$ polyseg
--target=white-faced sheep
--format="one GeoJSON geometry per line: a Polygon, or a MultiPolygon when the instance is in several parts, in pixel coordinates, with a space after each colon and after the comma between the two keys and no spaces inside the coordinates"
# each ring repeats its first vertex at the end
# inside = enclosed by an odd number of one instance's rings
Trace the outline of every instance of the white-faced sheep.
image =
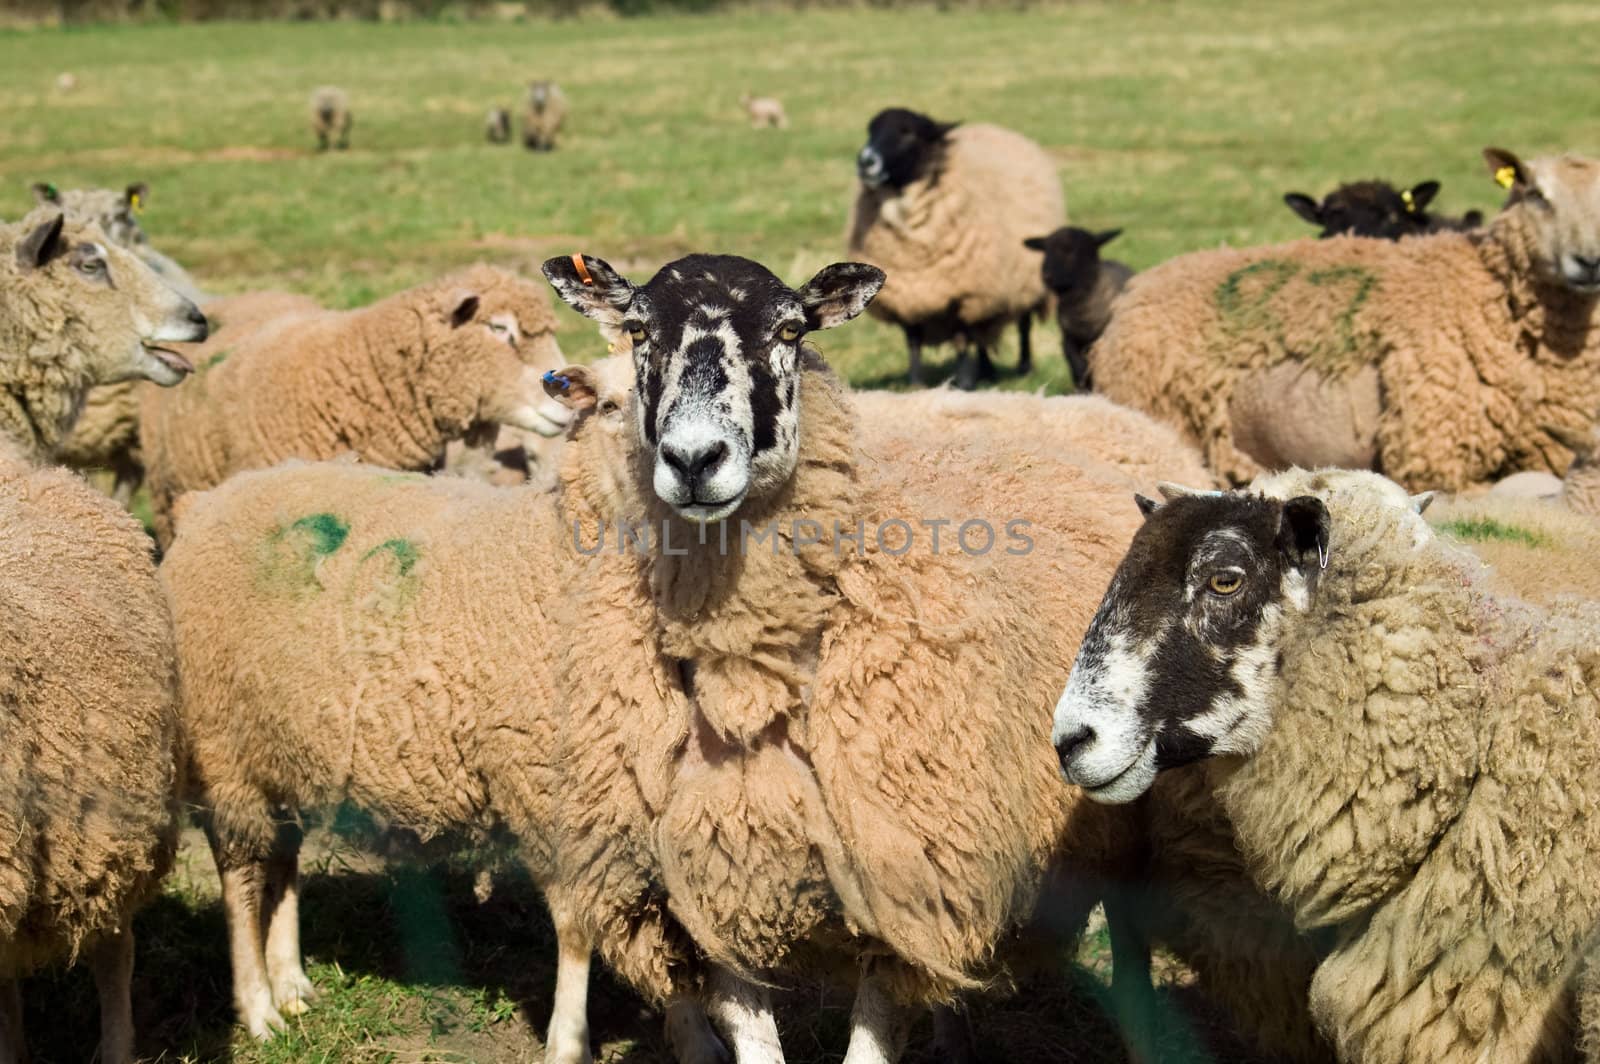
{"type": "Polygon", "coordinates": [[[1372,180],[1345,183],[1326,195],[1320,203],[1303,193],[1293,192],[1285,194],[1284,201],[1299,217],[1321,230],[1318,236],[1325,238],[1343,234],[1397,240],[1403,237],[1441,231],[1473,229],[1483,225],[1483,214],[1475,209],[1458,219],[1428,213],[1427,207],[1439,191],[1440,183],[1431,179],[1400,191],[1386,181],[1372,180]]]}
{"type": "Polygon", "coordinates": [[[1210,468],[1238,483],[1264,469],[1322,465],[1379,469],[1415,490],[1459,490],[1528,468],[1562,473],[1600,415],[1600,165],[1571,155],[1524,162],[1495,148],[1485,153],[1497,180],[1511,188],[1507,205],[1485,230],[1413,238],[1395,243],[1346,237],[1243,250],[1216,250],[1182,256],[1134,278],[1090,356],[1097,387],[1109,397],[1175,424],[1201,447],[1210,468]]]}
{"type": "Polygon", "coordinates": [[[1121,234],[1120,228],[1097,233],[1075,227],[1063,227],[1047,235],[1031,237],[1023,241],[1026,248],[1044,253],[1041,273],[1045,285],[1055,297],[1058,323],[1062,334],[1063,353],[1072,372],[1075,386],[1080,392],[1092,389],[1087,352],[1103,331],[1111,316],[1111,304],[1125,287],[1133,271],[1123,263],[1100,258],[1100,249],[1121,234]]]}
{"type": "Polygon", "coordinates": [[[786,129],[789,123],[782,102],[776,98],[769,96],[753,96],[748,93],[742,93],[739,101],[753,128],[767,128],[786,129]]]}
{"type": "Polygon", "coordinates": [[[38,206],[58,206],[70,221],[93,222],[99,225],[113,242],[135,253],[181,295],[198,305],[204,304],[209,299],[183,267],[151,246],[149,239],[137,217],[151,197],[149,186],[143,181],[130,184],[121,192],[104,188],[62,190],[49,183],[35,183],[32,188],[38,206]]]}
{"type": "Polygon", "coordinates": [[[208,325],[197,307],[167,286],[139,258],[112,243],[94,224],[68,223],[58,209],[37,209],[21,222],[0,227],[0,447],[32,461],[48,461],[70,432],[90,388],[98,383],[144,378],[168,387],[179,382],[193,369],[191,363],[164,344],[205,339],[208,325]]]}
{"type": "Polygon", "coordinates": [[[537,151],[550,151],[555,147],[557,135],[563,126],[568,109],[567,98],[559,85],[552,81],[536,80],[529,83],[522,113],[522,142],[527,149],[537,151]]]}
{"type": "Polygon", "coordinates": [[[177,841],[178,726],[175,711],[176,683],[170,619],[156,579],[146,535],[130,516],[64,469],[36,470],[0,453],[0,731],[0,953],[0,1061],[25,1060],[19,981],[43,965],[86,957],[93,970],[102,1012],[100,1059],[108,1064],[132,1064],[135,1037],[130,993],[134,946],[131,916],[152,896],[171,862],[177,841]]]}
{"type": "Polygon", "coordinates": [[[1065,774],[1101,801],[1129,801],[1147,789],[1159,769],[1208,758],[1216,794],[1256,878],[1292,908],[1298,926],[1328,934],[1330,949],[1311,982],[1311,1009],[1347,1064],[1557,1060],[1571,1053],[1571,982],[1600,922],[1600,884],[1590,872],[1600,848],[1595,761],[1600,755],[1600,607],[1570,601],[1545,610],[1488,591],[1477,576],[1477,560],[1434,535],[1402,488],[1372,473],[1294,471],[1257,483],[1258,492],[1183,495],[1150,510],[1097,613],[1056,710],[1055,739],[1065,774]]]}
{"type": "MultiPolygon", "coordinates": [[[[748,259],[691,255],[637,288],[597,259],[550,259],[544,272],[574,308],[631,336],[638,373],[630,480],[655,543],[635,583],[576,582],[567,683],[572,732],[566,839],[587,840],[598,856],[620,838],[641,837],[660,865],[645,879],[666,893],[610,891],[577,898],[602,947],[661,901],[710,959],[709,1000],[741,1062],[782,1059],[764,982],[806,964],[840,964],[861,973],[848,1061],[894,1060],[905,1034],[906,1004],[942,1001],[984,975],[1000,936],[1027,919],[1049,869],[1076,888],[1062,907],[1084,912],[1138,844],[1127,824],[1100,819],[1061,784],[1036,706],[1065,676],[1050,647],[1069,654],[1136,514],[1115,500],[1131,481],[1091,460],[1004,446],[859,432],[847,393],[803,342],[806,333],[857,315],[882,283],[882,272],[859,263],[830,266],[796,292],[748,259]],[[660,649],[666,709],[619,714],[612,691],[639,691],[638,664],[588,649],[619,634],[660,649]],[[635,809],[619,807],[616,794],[636,795],[635,809]]],[[[647,956],[609,957],[636,984],[649,985],[647,956]]]]}
{"type": "Polygon", "coordinates": [[[874,316],[902,327],[908,341],[911,383],[920,383],[922,345],[956,341],[960,350],[956,381],[962,388],[973,388],[980,376],[993,374],[989,354],[1007,323],[1016,322],[1019,336],[1019,370],[1031,369],[1030,317],[1044,306],[1047,296],[1035,257],[1021,244],[1028,236],[1051,232],[1065,223],[1065,204],[1054,162],[1037,144],[1017,133],[994,125],[941,123],[915,112],[897,108],[880,112],[868,125],[868,140],[856,160],[861,185],[852,207],[848,230],[849,255],[883,268],[890,278],[871,309],[874,316]]]}
{"type": "Polygon", "coordinates": [[[498,144],[510,142],[512,131],[512,123],[511,112],[506,108],[497,106],[489,109],[486,115],[484,128],[486,139],[491,143],[498,144]]]}
{"type": "Polygon", "coordinates": [[[331,146],[339,150],[348,149],[353,122],[353,116],[348,95],[343,89],[333,86],[323,86],[315,89],[310,99],[309,110],[311,128],[316,138],[318,151],[325,151],[331,146]]]}
{"type": "Polygon", "coordinates": [[[288,312],[251,326],[237,326],[226,318],[217,339],[192,353],[200,372],[192,388],[182,393],[145,392],[140,433],[158,539],[171,540],[171,503],[182,492],[211,487],[239,470],[266,467],[290,457],[331,458],[347,452],[388,468],[421,471],[435,467],[449,442],[485,425],[508,424],[535,431],[543,425],[535,409],[546,398],[538,380],[544,371],[561,364],[554,313],[542,288],[498,269],[478,265],[358,310],[288,312]]]}

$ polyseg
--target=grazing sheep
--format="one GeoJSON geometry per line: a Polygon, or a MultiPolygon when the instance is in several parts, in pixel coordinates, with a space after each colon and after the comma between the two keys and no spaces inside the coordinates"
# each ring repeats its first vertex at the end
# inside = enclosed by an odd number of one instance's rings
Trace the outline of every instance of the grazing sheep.
{"type": "Polygon", "coordinates": [[[347,93],[343,89],[333,86],[321,86],[314,91],[310,100],[310,118],[312,130],[317,139],[319,151],[326,151],[331,145],[339,150],[347,150],[353,123],[353,115],[347,93]]]}
{"type": "Polygon", "coordinates": [[[140,259],[112,243],[96,225],[67,221],[59,209],[37,209],[20,222],[0,226],[0,449],[34,462],[49,461],[71,430],[90,387],[100,383],[144,378],[170,388],[194,368],[183,356],[166,347],[165,343],[203,340],[207,334],[206,320],[197,308],[161,281],[140,259]]]}
{"type": "Polygon", "coordinates": [[[1428,180],[1404,190],[1396,190],[1389,182],[1374,180],[1345,183],[1328,194],[1320,203],[1303,193],[1293,192],[1285,194],[1284,201],[1299,217],[1322,230],[1318,236],[1326,238],[1342,234],[1397,240],[1403,237],[1441,231],[1459,231],[1477,228],[1483,224],[1483,214],[1474,209],[1458,219],[1429,214],[1426,209],[1439,190],[1439,181],[1428,180]]]}
{"type": "Polygon", "coordinates": [[[1030,237],[1024,241],[1024,247],[1045,253],[1041,271],[1044,284],[1056,298],[1057,316],[1062,335],[1063,352],[1072,372],[1075,386],[1080,392],[1092,389],[1087,353],[1110,319],[1112,302],[1122,291],[1134,271],[1118,261],[1100,259],[1100,248],[1121,234],[1120,228],[1094,234],[1081,228],[1063,227],[1045,236],[1030,237]]]}
{"type": "Polygon", "coordinates": [[[134,945],[131,917],[153,894],[172,861],[177,839],[178,728],[175,714],[176,682],[170,617],[160,592],[145,533],[130,516],[63,469],[38,470],[0,454],[0,835],[6,842],[0,849],[0,1061],[25,1060],[19,980],[43,966],[84,956],[91,965],[100,998],[101,1062],[132,1064],[134,1036],[130,991],[134,945]]]}
{"type": "Polygon", "coordinates": [[[565,94],[555,82],[546,80],[537,80],[529,83],[522,114],[522,137],[524,146],[529,150],[540,151],[554,150],[557,135],[564,122],[568,107],[565,94]]]}
{"type": "Polygon", "coordinates": [[[956,382],[965,390],[993,371],[989,355],[1006,323],[1016,321],[1019,335],[1019,373],[1031,370],[1030,316],[1043,308],[1047,295],[1035,260],[1021,244],[1030,235],[1054,230],[1066,222],[1064,200],[1054,163],[1038,144],[999,126],[941,123],[911,111],[895,108],[878,113],[868,126],[868,139],[856,162],[861,185],[852,207],[848,230],[849,255],[885,269],[890,279],[871,309],[874,316],[902,327],[909,347],[909,381],[921,384],[921,347],[954,340],[960,349],[956,382]]]}
{"type": "Polygon", "coordinates": [[[746,112],[753,128],[769,128],[786,129],[789,123],[781,101],[772,96],[753,96],[747,92],[740,95],[740,104],[746,112]]]}
{"type": "Polygon", "coordinates": [[[224,329],[211,344],[192,352],[201,374],[192,388],[180,393],[145,392],[141,411],[140,432],[157,537],[164,546],[171,538],[171,506],[180,493],[211,487],[239,470],[270,466],[289,457],[332,458],[349,451],[374,464],[401,470],[429,471],[441,460],[447,443],[488,425],[505,424],[536,431],[544,424],[534,410],[545,398],[539,375],[563,362],[554,335],[556,321],[545,292],[530,282],[492,267],[475,266],[354,311],[313,310],[280,314],[252,327],[224,319],[224,329]]]}
{"type": "Polygon", "coordinates": [[[1562,473],[1600,414],[1600,163],[1567,155],[1522,163],[1508,152],[1492,149],[1484,153],[1497,180],[1511,188],[1507,205],[1486,230],[1414,238],[1394,243],[1345,237],[1252,249],[1209,251],[1182,256],[1134,278],[1090,358],[1097,386],[1109,397],[1172,423],[1200,445],[1209,466],[1233,482],[1244,482],[1262,469],[1320,465],[1380,469],[1412,489],[1462,490],[1526,468],[1562,473]]]}
{"type": "Polygon", "coordinates": [[[70,72],[61,72],[55,80],[55,87],[58,93],[65,95],[75,91],[79,84],[77,76],[70,72]]]}
{"type": "Polygon", "coordinates": [[[1600,883],[1589,872],[1600,849],[1595,762],[1600,755],[1600,606],[1568,600],[1547,610],[1493,594],[1477,576],[1478,560],[1434,535],[1402,488],[1374,473],[1292,471],[1257,483],[1258,492],[1180,496],[1150,511],[1097,613],[1056,710],[1054,734],[1064,773],[1100,801],[1127,802],[1145,791],[1159,770],[1209,757],[1214,790],[1256,878],[1291,907],[1300,928],[1328,935],[1329,950],[1311,984],[1311,1009],[1347,1064],[1558,1060],[1571,1053],[1571,983],[1600,922],[1600,883]]]}
{"type": "Polygon", "coordinates": [[[1070,889],[1061,906],[1080,915],[1126,868],[1137,841],[1129,824],[1099,818],[1062,785],[1036,707],[1066,673],[1050,656],[1075,648],[1097,592],[1137,518],[1125,502],[1128,479],[1094,461],[1022,448],[1013,434],[998,443],[860,433],[846,391],[802,341],[807,332],[854,318],[882,284],[882,272],[855,262],[827,267],[797,292],[748,259],[690,255],[636,288],[598,259],[576,256],[544,263],[553,286],[579,312],[631,336],[638,379],[628,485],[659,540],[630,581],[576,580],[568,665],[571,733],[566,839],[585,840],[597,853],[583,867],[625,839],[657,860],[629,890],[608,889],[575,898],[609,962],[642,989],[666,966],[646,953],[605,951],[663,903],[709,958],[708,999],[741,1063],[783,1059],[764,982],[813,964],[860,972],[849,1061],[893,1061],[905,1039],[908,1004],[941,1002],[986,974],[998,939],[1027,918],[1050,870],[1070,889]],[[619,713],[613,691],[640,692],[640,664],[590,649],[617,641],[659,647],[664,707],[619,713]],[[995,540],[955,527],[955,516],[987,519],[995,540]],[[1030,547],[1005,541],[1013,518],[1031,522],[1030,547]],[[910,522],[947,519],[941,547],[910,522]]]}
{"type": "Polygon", "coordinates": [[[489,109],[485,119],[485,134],[488,141],[496,144],[507,143],[511,140],[512,126],[511,113],[507,108],[496,106],[489,109]]]}

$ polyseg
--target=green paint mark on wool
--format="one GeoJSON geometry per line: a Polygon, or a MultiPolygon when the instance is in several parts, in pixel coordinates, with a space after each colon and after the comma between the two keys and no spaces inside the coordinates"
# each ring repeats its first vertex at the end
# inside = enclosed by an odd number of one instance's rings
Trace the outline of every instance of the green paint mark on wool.
{"type": "Polygon", "coordinates": [[[1371,339],[1357,334],[1356,317],[1381,282],[1377,273],[1365,266],[1350,264],[1307,270],[1293,260],[1261,259],[1232,272],[1215,288],[1212,299],[1222,319],[1223,335],[1218,339],[1226,349],[1247,333],[1269,338],[1293,359],[1325,373],[1337,374],[1364,364],[1371,339]],[[1309,340],[1302,336],[1293,348],[1285,338],[1287,321],[1294,320],[1297,303],[1309,297],[1300,286],[1330,290],[1333,294],[1348,293],[1346,300],[1321,335],[1309,340]]]}
{"type": "Polygon", "coordinates": [[[409,575],[419,559],[420,552],[416,545],[410,541],[402,538],[394,538],[386,541],[373,548],[364,555],[362,560],[366,561],[385,551],[394,557],[400,577],[409,575]]]}
{"type": "Polygon", "coordinates": [[[1470,542],[1481,542],[1498,541],[1519,543],[1536,548],[1552,545],[1550,538],[1542,533],[1512,525],[1490,518],[1459,518],[1440,523],[1437,527],[1440,531],[1457,539],[1470,542]]]}
{"type": "Polygon", "coordinates": [[[203,371],[211,369],[221,364],[228,358],[231,353],[231,349],[223,349],[215,354],[204,363],[201,368],[203,371]]]}
{"type": "Polygon", "coordinates": [[[258,576],[263,585],[281,591],[297,594],[322,589],[317,570],[320,562],[335,553],[345,544],[350,531],[348,523],[335,514],[320,512],[303,517],[285,526],[278,526],[268,533],[261,546],[258,557],[258,576]]]}
{"type": "Polygon", "coordinates": [[[349,533],[349,525],[334,514],[324,512],[307,516],[296,521],[290,526],[288,531],[305,533],[308,537],[310,548],[314,554],[325,556],[336,552],[344,543],[349,533]]]}

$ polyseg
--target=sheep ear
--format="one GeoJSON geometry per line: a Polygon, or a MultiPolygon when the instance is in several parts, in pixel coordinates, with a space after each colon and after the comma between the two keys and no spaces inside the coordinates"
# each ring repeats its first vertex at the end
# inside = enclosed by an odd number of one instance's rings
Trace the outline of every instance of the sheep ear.
{"type": "Polygon", "coordinates": [[[592,371],[586,365],[571,365],[558,370],[546,372],[542,379],[543,388],[548,396],[573,411],[580,411],[594,407],[598,401],[598,392],[592,371]]]}
{"type": "Polygon", "coordinates": [[[1423,212],[1440,190],[1440,183],[1435,180],[1427,180],[1419,183],[1408,190],[1404,197],[1409,213],[1418,213],[1423,212]]]}
{"type": "Polygon", "coordinates": [[[1410,502],[1413,509],[1419,515],[1423,513],[1434,500],[1437,492],[1431,491],[1410,495],[1410,502]]]}
{"type": "Polygon", "coordinates": [[[1142,515],[1147,518],[1153,514],[1162,505],[1157,501],[1149,498],[1141,494],[1136,493],[1134,497],[1137,506],[1142,515]]]}
{"type": "Polygon", "coordinates": [[[137,182],[128,185],[125,190],[125,200],[128,206],[136,213],[143,209],[149,198],[149,188],[145,182],[137,182]]]}
{"type": "Polygon", "coordinates": [[[1509,191],[1516,191],[1530,184],[1526,170],[1520,159],[1512,151],[1488,146],[1483,152],[1483,157],[1494,180],[1503,188],[1509,191]]]}
{"type": "Polygon", "coordinates": [[[634,300],[636,288],[613,270],[604,260],[577,254],[549,259],[543,264],[542,271],[563,301],[585,316],[602,323],[617,326],[622,322],[624,313],[634,300]]]}
{"type": "Polygon", "coordinates": [[[1298,192],[1289,192],[1283,198],[1285,203],[1296,214],[1310,224],[1318,226],[1322,225],[1320,205],[1310,197],[1298,192]]]}
{"type": "Polygon", "coordinates": [[[31,190],[38,205],[60,204],[60,195],[58,189],[53,184],[45,182],[39,182],[32,185],[31,190]]]}
{"type": "Polygon", "coordinates": [[[477,314],[480,304],[479,294],[463,290],[455,293],[451,296],[447,304],[450,308],[449,319],[452,328],[458,328],[472,321],[477,314]]]}
{"type": "Polygon", "coordinates": [[[1468,228],[1477,228],[1483,226],[1483,214],[1481,210],[1474,209],[1466,212],[1461,219],[1461,224],[1468,228]]]}
{"type": "Polygon", "coordinates": [[[1157,486],[1158,491],[1165,501],[1171,501],[1182,497],[1201,496],[1212,496],[1221,495],[1221,492],[1211,489],[1202,489],[1192,488],[1170,482],[1160,482],[1157,486]]]}
{"type": "Polygon", "coordinates": [[[1122,233],[1122,229],[1116,228],[1099,233],[1094,237],[1097,247],[1102,247],[1117,238],[1122,233]]]}
{"type": "Polygon", "coordinates": [[[1330,520],[1325,504],[1315,496],[1301,495],[1284,502],[1277,542],[1279,548],[1297,568],[1306,569],[1314,558],[1319,570],[1328,568],[1330,520]]]}
{"type": "Polygon", "coordinates": [[[796,293],[805,310],[807,328],[811,330],[827,329],[844,323],[859,315],[882,288],[886,280],[885,272],[865,263],[847,262],[834,264],[823,268],[796,293]]]}
{"type": "Polygon", "coordinates": [[[17,264],[24,273],[42,267],[65,250],[61,237],[64,224],[64,214],[57,213],[34,229],[18,244],[15,252],[17,264]]]}
{"type": "Polygon", "coordinates": [[[1046,250],[1047,237],[1041,236],[1026,238],[1023,242],[1023,247],[1033,250],[1042,252],[1046,250]]]}
{"type": "Polygon", "coordinates": [[[958,120],[946,123],[934,122],[934,126],[938,137],[942,139],[961,125],[961,121],[958,120]]]}

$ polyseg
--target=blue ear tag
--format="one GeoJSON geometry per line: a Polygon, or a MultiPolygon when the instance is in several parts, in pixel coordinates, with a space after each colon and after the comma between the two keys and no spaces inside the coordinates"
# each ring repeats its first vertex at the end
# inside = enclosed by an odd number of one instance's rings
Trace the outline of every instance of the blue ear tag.
{"type": "Polygon", "coordinates": [[[559,385],[563,391],[568,390],[570,386],[570,380],[566,376],[558,374],[554,371],[547,371],[543,376],[542,380],[546,383],[553,383],[559,385]]]}

